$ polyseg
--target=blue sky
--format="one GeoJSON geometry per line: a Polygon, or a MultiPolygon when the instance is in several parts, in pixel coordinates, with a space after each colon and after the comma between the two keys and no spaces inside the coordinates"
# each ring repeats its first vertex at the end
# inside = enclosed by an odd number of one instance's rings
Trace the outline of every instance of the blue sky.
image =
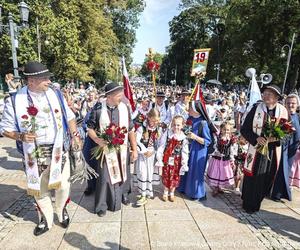
{"type": "Polygon", "coordinates": [[[178,6],[181,0],[146,0],[146,6],[144,11],[140,17],[140,26],[137,32],[137,42],[133,51],[133,63],[137,63],[142,64],[144,60],[145,55],[148,51],[148,48],[152,47],[154,50],[154,52],[165,53],[165,47],[169,45],[170,38],[169,37],[169,27],[168,23],[172,20],[172,18],[180,13],[178,6]]]}

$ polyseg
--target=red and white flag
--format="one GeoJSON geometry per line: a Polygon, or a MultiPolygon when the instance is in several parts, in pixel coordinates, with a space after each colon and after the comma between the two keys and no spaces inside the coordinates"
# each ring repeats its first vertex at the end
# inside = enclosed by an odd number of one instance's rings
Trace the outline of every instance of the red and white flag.
{"type": "Polygon", "coordinates": [[[197,85],[196,83],[193,99],[195,101],[200,100],[202,104],[206,111],[206,109],[205,100],[204,99],[202,90],[199,83],[197,85]]]}
{"type": "Polygon", "coordinates": [[[136,108],[135,109],[135,104],[133,98],[133,96],[129,80],[128,73],[126,68],[125,59],[123,55],[122,59],[123,69],[123,79],[124,93],[125,97],[129,100],[133,113],[134,112],[136,108]]]}

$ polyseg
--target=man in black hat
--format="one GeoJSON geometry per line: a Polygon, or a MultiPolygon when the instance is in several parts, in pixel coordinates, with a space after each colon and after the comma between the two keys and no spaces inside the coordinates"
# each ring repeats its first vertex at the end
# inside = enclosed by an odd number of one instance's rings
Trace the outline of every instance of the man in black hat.
{"type": "Polygon", "coordinates": [[[186,121],[188,118],[189,114],[188,112],[189,106],[190,92],[188,90],[184,89],[183,89],[180,95],[180,98],[175,107],[175,115],[181,115],[186,121]]]}
{"type": "MultiPolygon", "coordinates": [[[[265,196],[271,196],[271,191],[275,189],[274,182],[281,170],[288,168],[288,147],[285,145],[281,145],[280,141],[274,138],[267,138],[264,134],[263,129],[268,118],[284,119],[288,120],[288,113],[285,107],[278,102],[281,97],[281,95],[279,87],[275,85],[268,85],[263,88],[263,102],[255,104],[246,117],[241,129],[242,136],[250,143],[248,152],[244,167],[244,179],[242,192],[243,208],[249,213],[259,211],[261,203],[265,196]],[[257,148],[264,146],[268,146],[268,151],[266,154],[257,148]]],[[[291,192],[285,188],[284,189],[285,194],[291,192]]],[[[284,186],[288,188],[288,184],[284,186]]],[[[285,198],[289,198],[288,194],[285,198]]]]}
{"type": "Polygon", "coordinates": [[[154,103],[152,104],[152,108],[156,108],[159,111],[160,115],[160,123],[161,127],[166,128],[169,123],[170,123],[171,119],[169,109],[169,102],[167,101],[165,101],[165,93],[160,91],[156,93],[156,103],[154,103]]]}
{"type": "Polygon", "coordinates": [[[69,108],[63,96],[60,92],[49,87],[51,82],[49,78],[52,75],[46,67],[41,63],[32,61],[26,64],[24,70],[24,75],[28,84],[20,90],[6,102],[3,118],[0,124],[0,128],[4,135],[17,141],[17,147],[20,152],[24,156],[23,160],[27,178],[28,187],[27,192],[35,198],[39,214],[39,223],[33,232],[37,236],[43,234],[51,228],[53,223],[53,210],[50,190],[54,189],[56,198],[55,203],[57,215],[61,226],[65,228],[69,225],[69,216],[66,209],[66,206],[69,200],[70,188],[70,183],[68,180],[70,176],[70,167],[68,151],[70,147],[70,141],[77,144],[81,144],[76,125],[75,116],[69,108]]]}
{"type": "Polygon", "coordinates": [[[207,114],[211,121],[214,122],[216,118],[217,114],[217,107],[214,105],[215,101],[212,95],[210,94],[208,94],[205,98],[207,114]]]}
{"type": "Polygon", "coordinates": [[[128,105],[121,102],[123,95],[123,87],[115,83],[108,83],[105,87],[106,100],[97,103],[91,113],[87,124],[89,137],[99,146],[103,149],[103,159],[98,162],[97,171],[100,177],[96,180],[95,203],[95,211],[100,217],[105,216],[107,210],[113,211],[117,211],[121,209],[121,203],[127,205],[129,204],[128,195],[130,191],[130,179],[129,142],[131,149],[131,162],[135,161],[137,158],[137,148],[134,127],[128,105]],[[103,139],[98,137],[96,132],[104,133],[105,129],[112,124],[118,127],[126,127],[128,133],[125,134],[124,143],[119,150],[112,149],[108,151],[107,146],[108,142],[103,139]]]}

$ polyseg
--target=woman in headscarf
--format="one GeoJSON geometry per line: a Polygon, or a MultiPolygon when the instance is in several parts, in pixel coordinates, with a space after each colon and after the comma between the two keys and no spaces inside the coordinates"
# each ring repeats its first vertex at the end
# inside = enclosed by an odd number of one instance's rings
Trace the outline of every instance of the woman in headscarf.
{"type": "Polygon", "coordinates": [[[190,140],[190,149],[188,167],[189,165],[189,171],[181,178],[180,185],[178,189],[179,192],[185,193],[185,195],[192,199],[205,200],[206,196],[205,180],[204,176],[208,155],[208,148],[212,140],[209,125],[210,122],[204,109],[200,101],[193,101],[189,106],[189,117],[186,124],[191,124],[191,132],[187,133],[190,140]]]}

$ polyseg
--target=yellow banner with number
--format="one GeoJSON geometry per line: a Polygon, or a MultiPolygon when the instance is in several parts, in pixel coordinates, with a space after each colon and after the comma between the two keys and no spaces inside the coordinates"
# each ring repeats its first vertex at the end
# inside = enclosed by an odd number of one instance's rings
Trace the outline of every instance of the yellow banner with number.
{"type": "Polygon", "coordinates": [[[201,73],[206,73],[206,71],[209,55],[211,49],[210,48],[206,48],[204,49],[195,49],[194,52],[193,62],[192,67],[191,76],[194,76],[201,73]]]}

